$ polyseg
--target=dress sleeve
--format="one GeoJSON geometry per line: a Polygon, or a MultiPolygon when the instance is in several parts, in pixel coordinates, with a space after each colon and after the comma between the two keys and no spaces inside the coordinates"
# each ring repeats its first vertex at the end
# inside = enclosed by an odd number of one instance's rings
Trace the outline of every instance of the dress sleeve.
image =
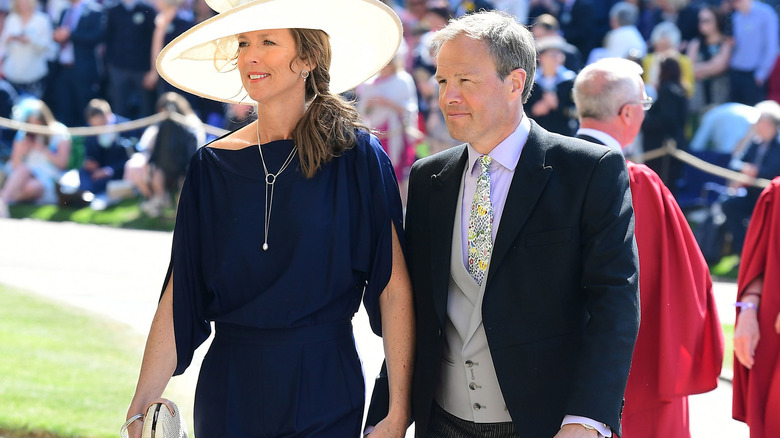
{"type": "MultiPolygon", "coordinates": [[[[393,264],[392,253],[392,224],[394,225],[402,247],[405,251],[403,228],[403,215],[399,189],[393,166],[376,137],[360,132],[358,136],[359,148],[366,161],[366,166],[361,166],[366,172],[359,172],[360,198],[367,201],[362,211],[369,223],[368,227],[370,244],[368,256],[370,260],[363,302],[369,317],[371,328],[377,335],[381,336],[381,320],[379,304],[379,298],[390,279],[393,264]]],[[[365,243],[357,242],[358,246],[365,246],[365,243]]]]}
{"type": "Polygon", "coordinates": [[[207,289],[203,278],[201,248],[200,210],[198,191],[201,186],[199,154],[195,154],[192,159],[183,186],[179,201],[174,232],[171,259],[163,288],[167,285],[169,280],[173,277],[173,313],[174,329],[177,358],[177,364],[174,375],[182,374],[191,363],[194,350],[207,339],[211,331],[210,325],[204,316],[204,309],[207,293],[207,289]]]}

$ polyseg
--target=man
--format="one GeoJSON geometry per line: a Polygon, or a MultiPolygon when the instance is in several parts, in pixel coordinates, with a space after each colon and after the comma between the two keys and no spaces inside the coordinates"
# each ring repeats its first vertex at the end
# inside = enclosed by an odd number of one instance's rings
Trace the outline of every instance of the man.
{"type": "MultiPolygon", "coordinates": [[[[735,157],[729,165],[732,169],[752,178],[762,178],[770,180],[780,175],[780,125],[780,104],[773,101],[762,101],[755,105],[759,114],[758,121],[750,128],[751,140],[744,149],[734,151],[735,157]]],[[[741,254],[749,220],[761,192],[761,188],[734,182],[731,189],[721,197],[722,209],[726,217],[724,225],[732,237],[731,253],[741,254]],[[745,190],[738,189],[745,186],[745,190]]]]}
{"type": "Polygon", "coordinates": [[[150,115],[153,111],[153,94],[143,87],[143,77],[151,68],[151,49],[154,27],[155,11],[151,6],[140,0],[121,0],[107,10],[107,15],[105,59],[108,71],[109,85],[108,91],[114,110],[121,115],[132,119],[150,115]]]}
{"type": "Polygon", "coordinates": [[[606,35],[604,41],[604,48],[607,57],[620,57],[625,58],[630,55],[641,59],[647,54],[647,45],[643,37],[636,26],[639,15],[639,10],[637,6],[631,3],[621,1],[612,6],[609,13],[609,18],[611,30],[606,35]]]}
{"type": "Polygon", "coordinates": [[[712,151],[725,154],[731,154],[746,134],[752,125],[758,120],[759,112],[755,107],[733,102],[727,102],[714,107],[704,113],[693,137],[689,144],[689,150],[693,152],[712,151]]]}
{"type": "Polygon", "coordinates": [[[96,48],[103,38],[105,27],[104,13],[101,5],[91,0],[71,0],[70,6],[64,10],[58,26],[53,33],[53,39],[61,46],[52,76],[52,86],[48,100],[51,104],[56,119],[67,126],[84,126],[83,112],[89,101],[98,94],[99,78],[98,59],[96,55],[96,48]]]}
{"type": "Polygon", "coordinates": [[[595,14],[594,2],[587,0],[557,0],[558,7],[556,17],[560,24],[560,28],[562,35],[568,43],[573,44],[582,55],[583,59],[587,59],[592,49],[597,46],[605,34],[600,31],[598,24],[598,19],[595,14]]]}
{"type": "Polygon", "coordinates": [[[730,59],[730,81],[731,101],[753,106],[766,98],[766,83],[772,71],[778,56],[778,17],[772,7],[760,1],[750,0],[732,0],[731,4],[734,9],[732,16],[732,23],[734,46],[730,59]]]}
{"type": "MultiPolygon", "coordinates": [[[[418,329],[413,394],[413,409],[416,437],[590,437],[619,435],[623,394],[638,326],[638,263],[633,234],[633,218],[626,166],[620,154],[605,147],[548,133],[522,112],[533,82],[537,54],[530,31],[505,14],[484,11],[455,20],[434,36],[433,49],[438,61],[436,77],[440,86],[439,103],[452,138],[466,143],[418,161],[411,169],[406,225],[408,263],[414,287],[418,329]]],[[[382,405],[375,394],[372,410],[382,405]]]]}
{"type": "MultiPolygon", "coordinates": [[[[708,268],[685,218],[671,193],[652,170],[645,166],[627,162],[636,223],[636,238],[640,263],[641,323],[626,390],[623,429],[625,436],[633,438],[690,438],[687,395],[709,391],[716,388],[723,358],[723,340],[708,268]]],[[[645,111],[652,101],[647,97],[642,79],[642,68],[633,61],[615,58],[606,58],[584,68],[575,81],[574,96],[580,119],[579,138],[605,145],[619,152],[633,141],[643,123],[645,111]]]]}
{"type": "MultiPolygon", "coordinates": [[[[120,134],[111,132],[85,137],[84,146],[85,157],[81,168],[70,171],[63,177],[64,181],[78,181],[77,190],[90,192],[95,195],[101,195],[106,192],[109,181],[122,180],[124,168],[132,148],[132,141],[128,138],[133,135],[138,136],[136,132],[125,132],[120,134]],[[75,175],[79,175],[76,180],[75,175]]],[[[107,101],[100,99],[92,99],[85,109],[84,114],[88,124],[93,127],[104,126],[111,126],[128,120],[114,114],[107,101]]]]}

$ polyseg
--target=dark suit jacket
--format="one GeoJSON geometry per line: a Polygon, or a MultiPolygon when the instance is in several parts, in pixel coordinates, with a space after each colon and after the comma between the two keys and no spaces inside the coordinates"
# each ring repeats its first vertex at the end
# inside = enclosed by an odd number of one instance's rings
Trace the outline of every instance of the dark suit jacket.
{"type": "MultiPolygon", "coordinates": [[[[757,177],[771,180],[780,175],[780,140],[776,137],[770,142],[769,147],[760,163],[759,170],[757,177]]],[[[746,163],[755,163],[761,143],[753,142],[749,146],[740,160],[746,163]]],[[[763,189],[755,187],[748,187],[749,194],[756,202],[763,189]]]]}
{"type": "MultiPolygon", "coordinates": [[[[82,13],[76,26],[71,33],[70,40],[73,44],[74,50],[74,63],[73,67],[79,76],[84,79],[84,83],[88,83],[97,79],[99,70],[98,65],[98,60],[96,56],[96,47],[104,39],[105,25],[105,16],[103,8],[100,4],[90,1],[86,1],[82,13]]],[[[59,25],[62,25],[70,7],[64,10],[59,21],[59,25]]]]}
{"type": "Polygon", "coordinates": [[[568,9],[563,5],[567,2],[559,0],[560,9],[557,15],[562,33],[567,42],[577,47],[584,60],[586,60],[591,50],[599,45],[601,40],[597,34],[594,34],[594,23],[597,18],[594,13],[594,6],[591,0],[575,0],[570,9],[568,9]]]}
{"type": "MultiPolygon", "coordinates": [[[[484,327],[505,401],[520,436],[553,437],[566,414],[585,416],[605,423],[619,434],[623,396],[639,322],[638,266],[629,183],[624,157],[608,148],[549,133],[534,122],[516,168],[497,233],[489,270],[482,309],[484,327]]],[[[416,357],[413,391],[413,408],[417,438],[426,436],[434,393],[438,382],[444,342],[452,234],[457,200],[467,155],[464,144],[419,161],[411,169],[406,223],[407,255],[415,299],[417,327],[416,357]]]]}

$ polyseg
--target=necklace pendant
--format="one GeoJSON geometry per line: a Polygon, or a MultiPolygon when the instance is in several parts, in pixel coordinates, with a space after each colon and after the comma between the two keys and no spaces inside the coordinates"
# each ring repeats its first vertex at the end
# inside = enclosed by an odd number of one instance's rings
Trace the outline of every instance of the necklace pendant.
{"type": "Polygon", "coordinates": [[[264,243],[262,247],[263,250],[266,251],[267,251],[269,247],[267,243],[264,243]]]}

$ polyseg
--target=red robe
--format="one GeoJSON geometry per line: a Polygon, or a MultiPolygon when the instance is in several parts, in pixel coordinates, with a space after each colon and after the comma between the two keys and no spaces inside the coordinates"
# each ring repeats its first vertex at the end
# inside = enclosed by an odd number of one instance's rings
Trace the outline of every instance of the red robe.
{"type": "Polygon", "coordinates": [[[641,321],[625,395],[625,407],[622,421],[624,438],[690,438],[687,396],[716,389],[722,365],[724,342],[708,268],[686,219],[671,193],[656,174],[646,166],[628,162],[628,166],[635,218],[635,232],[640,264],[640,287],[641,321]]]}
{"type": "Polygon", "coordinates": [[[733,418],[748,423],[751,438],[768,438],[780,437],[780,336],[775,332],[774,324],[780,309],[780,177],[777,177],[762,193],[754,209],[748,229],[741,259],[738,280],[738,300],[749,283],[760,275],[764,276],[763,290],[758,313],[759,330],[761,336],[755,352],[755,363],[750,371],[734,359],[733,400],[733,418]]]}

